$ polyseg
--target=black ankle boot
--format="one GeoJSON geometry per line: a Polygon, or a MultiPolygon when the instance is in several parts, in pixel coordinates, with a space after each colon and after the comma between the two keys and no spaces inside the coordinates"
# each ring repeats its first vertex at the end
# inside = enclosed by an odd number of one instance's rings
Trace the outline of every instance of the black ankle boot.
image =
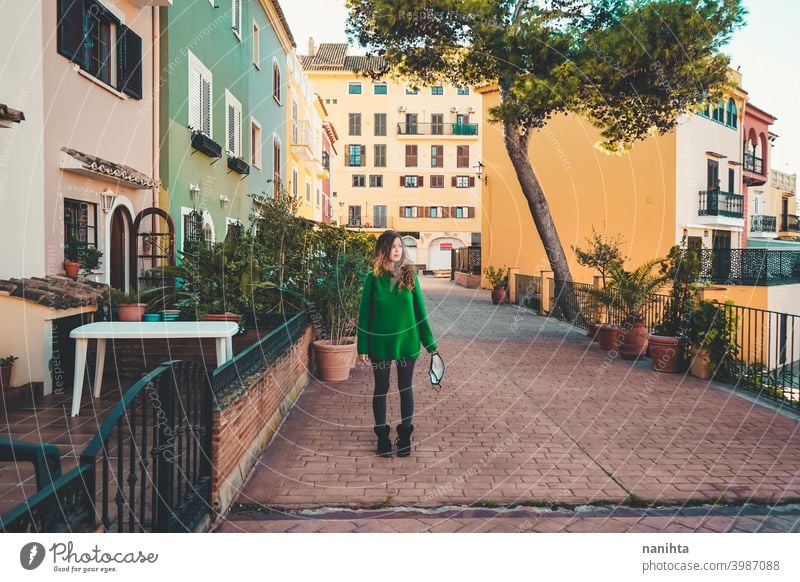
{"type": "Polygon", "coordinates": [[[390,427],[387,425],[383,425],[374,427],[374,431],[378,437],[377,452],[378,456],[389,457],[392,455],[392,444],[389,437],[390,433],[390,427]]]}
{"type": "Polygon", "coordinates": [[[398,436],[395,443],[397,447],[397,457],[406,457],[410,455],[411,451],[411,435],[414,429],[413,424],[407,428],[401,424],[397,426],[398,436]]]}

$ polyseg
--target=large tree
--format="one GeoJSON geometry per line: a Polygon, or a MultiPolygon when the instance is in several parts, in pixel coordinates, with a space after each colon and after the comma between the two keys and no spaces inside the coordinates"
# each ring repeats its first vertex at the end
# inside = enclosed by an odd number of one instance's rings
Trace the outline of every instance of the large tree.
{"type": "Polygon", "coordinates": [[[477,85],[498,84],[502,102],[490,110],[491,121],[503,124],[505,145],[556,279],[560,308],[571,319],[577,316],[562,283],[572,281],[569,266],[546,198],[528,154],[531,135],[555,113],[578,113],[600,129],[603,140],[597,145],[610,152],[625,152],[637,141],[654,134],[670,132],[681,114],[718,99],[728,81],[728,58],[719,51],[745,17],[739,0],[348,0],[350,38],[368,49],[370,54],[382,56],[390,72],[422,85],[440,82],[477,85]]]}

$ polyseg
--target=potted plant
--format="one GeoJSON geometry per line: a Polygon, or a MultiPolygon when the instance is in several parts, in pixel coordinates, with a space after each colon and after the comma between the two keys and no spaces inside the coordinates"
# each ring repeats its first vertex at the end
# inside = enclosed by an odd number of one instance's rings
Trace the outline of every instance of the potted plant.
{"type": "Polygon", "coordinates": [[[73,279],[77,279],[81,267],[81,263],[77,260],[73,260],[76,258],[73,256],[65,256],[64,264],[65,275],[73,279]]]}
{"type": "Polygon", "coordinates": [[[731,301],[726,301],[724,305],[716,301],[701,301],[691,315],[687,335],[691,353],[691,364],[690,368],[692,375],[706,380],[715,377],[724,380],[733,375],[730,366],[738,346],[736,337],[737,329],[737,319],[733,310],[731,301]]]}
{"type": "Polygon", "coordinates": [[[661,268],[663,274],[672,285],[661,320],[654,328],[654,334],[649,337],[649,348],[654,370],[666,373],[679,373],[687,343],[685,339],[691,318],[697,299],[697,290],[701,269],[701,262],[696,252],[676,245],[672,247],[661,268]]]}
{"type": "Polygon", "coordinates": [[[484,274],[488,280],[492,288],[491,296],[493,305],[497,305],[506,300],[508,281],[508,273],[511,271],[505,267],[500,268],[496,268],[492,266],[487,266],[484,270],[484,274]]]}
{"type": "MultiPolygon", "coordinates": [[[[622,256],[620,248],[622,241],[621,234],[613,237],[606,237],[596,232],[592,225],[592,235],[586,239],[587,245],[586,249],[572,246],[577,262],[582,266],[594,269],[601,275],[602,288],[606,288],[606,279],[613,265],[622,265],[622,256]]],[[[602,323],[600,311],[592,305],[587,335],[595,341],[599,341],[599,331],[602,323]]],[[[606,306],[606,323],[610,325],[610,302],[606,306]]],[[[608,329],[604,332],[607,338],[611,338],[614,334],[614,329],[608,329]]]]}
{"type": "Polygon", "coordinates": [[[109,302],[112,308],[116,308],[117,316],[117,321],[137,322],[142,321],[147,305],[146,303],[140,301],[138,294],[134,291],[128,293],[112,287],[109,294],[109,302]]]}
{"type": "MultiPolygon", "coordinates": [[[[653,299],[654,294],[666,283],[666,278],[662,275],[654,273],[654,269],[661,264],[660,258],[645,262],[633,271],[628,271],[618,264],[612,265],[609,272],[610,278],[606,286],[599,290],[592,289],[590,293],[608,305],[616,303],[625,315],[625,322],[620,328],[617,343],[621,342],[620,355],[625,359],[633,360],[644,354],[648,341],[648,333],[644,323],[644,310],[653,299]]],[[[601,336],[601,348],[604,342],[601,336]]]]}
{"type": "Polygon", "coordinates": [[[0,357],[0,388],[6,389],[11,387],[11,375],[14,363],[18,358],[18,357],[11,355],[3,357],[0,357]]]}
{"type": "Polygon", "coordinates": [[[95,270],[99,268],[103,254],[97,247],[89,246],[80,254],[80,263],[82,272],[86,275],[90,274],[95,270]]]}

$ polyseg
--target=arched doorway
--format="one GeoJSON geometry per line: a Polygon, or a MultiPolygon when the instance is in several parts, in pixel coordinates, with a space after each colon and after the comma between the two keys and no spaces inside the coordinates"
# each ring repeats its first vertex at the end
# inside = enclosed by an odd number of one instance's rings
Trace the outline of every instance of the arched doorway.
{"type": "Polygon", "coordinates": [[[110,226],[110,246],[108,253],[109,282],[112,287],[128,292],[131,282],[131,273],[135,273],[135,262],[131,248],[132,218],[127,208],[119,205],[112,214],[110,226]]]}

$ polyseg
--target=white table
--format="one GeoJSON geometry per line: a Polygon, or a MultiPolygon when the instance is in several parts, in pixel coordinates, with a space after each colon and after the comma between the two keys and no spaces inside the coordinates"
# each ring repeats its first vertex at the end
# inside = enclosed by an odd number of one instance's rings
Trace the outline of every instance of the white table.
{"type": "Polygon", "coordinates": [[[73,417],[79,414],[81,396],[85,370],[88,344],[90,339],[97,339],[97,359],[95,373],[94,398],[100,397],[105,355],[106,340],[136,339],[140,340],[159,339],[212,338],[216,340],[217,367],[233,358],[232,338],[239,330],[238,324],[231,322],[215,322],[191,321],[189,322],[98,322],[78,327],[70,332],[70,337],[76,340],[72,412],[73,417]]]}

